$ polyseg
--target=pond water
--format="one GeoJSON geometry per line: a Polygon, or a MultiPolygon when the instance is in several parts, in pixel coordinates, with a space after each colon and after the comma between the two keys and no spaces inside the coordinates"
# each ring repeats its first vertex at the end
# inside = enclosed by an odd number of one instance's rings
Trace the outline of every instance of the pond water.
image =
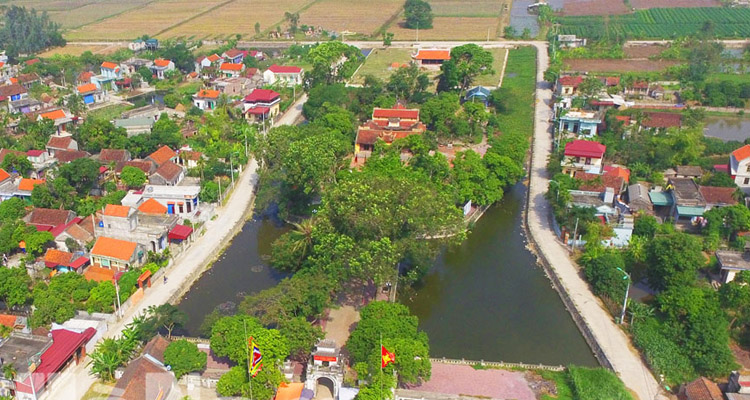
{"type": "Polygon", "coordinates": [[[462,358],[474,360],[537,363],[553,365],[574,364],[588,366],[599,366],[592,353],[550,282],[527,249],[521,226],[526,189],[520,184],[507,192],[503,201],[489,210],[477,223],[466,241],[456,248],[447,250],[440,256],[424,281],[409,298],[401,298],[420,319],[420,326],[429,334],[432,357],[462,358]]]}
{"type": "MultiPolygon", "coordinates": [[[[506,198],[486,213],[475,226],[468,239],[457,248],[444,251],[419,287],[407,291],[400,298],[420,319],[421,328],[429,334],[432,356],[477,360],[594,366],[598,364],[557,294],[528,250],[520,227],[526,187],[518,185],[506,193],[506,198]]],[[[190,316],[185,334],[198,335],[203,318],[218,306],[231,310],[245,296],[276,285],[285,275],[268,267],[268,259],[272,242],[289,228],[268,219],[248,221],[242,231],[216,263],[197,280],[178,306],[190,316]]]]}
{"type": "Polygon", "coordinates": [[[705,136],[718,138],[727,141],[733,140],[742,142],[750,137],[750,118],[734,117],[707,117],[705,123],[704,132],[705,136]]]}

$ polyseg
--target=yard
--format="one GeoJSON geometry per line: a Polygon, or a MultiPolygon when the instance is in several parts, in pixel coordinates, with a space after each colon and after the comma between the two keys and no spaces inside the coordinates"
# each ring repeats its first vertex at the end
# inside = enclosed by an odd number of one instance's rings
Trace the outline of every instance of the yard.
{"type": "Polygon", "coordinates": [[[165,0],[163,1],[153,2],[143,7],[138,8],[95,23],[68,31],[64,35],[67,40],[131,40],[144,34],[155,35],[212,9],[222,3],[220,0],[208,0],[204,1],[192,0],[165,0]]]}
{"type": "MultiPolygon", "coordinates": [[[[207,38],[221,38],[232,37],[236,34],[240,34],[247,39],[256,36],[255,24],[260,22],[260,32],[268,31],[283,21],[285,12],[296,12],[311,4],[313,0],[236,0],[206,13],[185,24],[174,27],[164,32],[161,36],[170,37],[207,38]]],[[[308,24],[302,17],[299,24],[308,24]]]]}
{"type": "Polygon", "coordinates": [[[475,84],[488,87],[496,87],[499,83],[503,73],[503,66],[506,55],[508,50],[506,49],[499,48],[495,49],[488,49],[492,54],[494,59],[493,64],[493,73],[488,75],[481,75],[476,78],[475,84]]]}
{"type": "Polygon", "coordinates": [[[497,0],[432,0],[430,2],[434,16],[447,17],[496,17],[500,15],[504,2],[497,0]]]}
{"type": "Polygon", "coordinates": [[[619,59],[569,59],[565,61],[564,70],[582,72],[646,72],[661,71],[671,66],[679,64],[678,61],[659,60],[661,61],[645,60],[619,59]]]}
{"type": "Polygon", "coordinates": [[[387,80],[393,71],[392,64],[397,62],[399,65],[408,64],[411,60],[412,50],[408,49],[386,48],[387,49],[375,48],[371,53],[352,79],[352,83],[362,84],[366,75],[372,75],[382,80],[387,80]]]}
{"type": "Polygon", "coordinates": [[[369,36],[374,34],[392,19],[397,18],[405,1],[401,0],[379,0],[375,1],[353,0],[319,0],[300,14],[300,24],[312,25],[316,27],[320,26],[325,30],[338,32],[347,31],[369,36]]]}
{"type": "Polygon", "coordinates": [[[116,104],[114,105],[106,106],[89,112],[87,117],[109,121],[120,117],[121,113],[133,107],[123,104],[116,104]]]}

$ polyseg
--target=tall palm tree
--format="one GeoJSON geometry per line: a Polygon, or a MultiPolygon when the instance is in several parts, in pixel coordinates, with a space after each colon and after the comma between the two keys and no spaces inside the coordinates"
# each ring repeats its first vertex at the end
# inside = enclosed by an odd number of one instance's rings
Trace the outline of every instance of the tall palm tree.
{"type": "Polygon", "coordinates": [[[292,223],[294,228],[289,233],[292,244],[292,249],[294,253],[299,253],[300,257],[299,262],[301,262],[312,248],[313,244],[312,236],[314,231],[315,221],[313,218],[309,218],[297,223],[292,223]]]}
{"type": "Polygon", "coordinates": [[[4,377],[10,380],[14,380],[17,375],[17,370],[14,365],[13,363],[6,363],[8,364],[3,364],[2,368],[2,372],[4,377]]]}

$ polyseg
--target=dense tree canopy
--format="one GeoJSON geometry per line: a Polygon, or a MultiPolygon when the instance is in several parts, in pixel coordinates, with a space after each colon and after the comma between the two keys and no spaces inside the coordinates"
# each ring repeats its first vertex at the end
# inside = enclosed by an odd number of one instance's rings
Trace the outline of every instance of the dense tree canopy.
{"type": "Polygon", "coordinates": [[[194,371],[200,371],[206,367],[207,359],[207,354],[199,350],[196,344],[183,339],[171,342],[164,351],[164,360],[166,364],[170,366],[178,380],[184,374],[194,371]]]}
{"type": "Polygon", "coordinates": [[[405,26],[410,29],[428,29],[432,28],[433,19],[433,15],[431,7],[427,1],[421,0],[407,0],[404,6],[404,10],[406,19],[405,26]]]}
{"type": "Polygon", "coordinates": [[[66,45],[59,28],[59,25],[50,20],[46,12],[39,14],[34,8],[30,11],[24,7],[20,7],[13,5],[6,9],[3,20],[2,28],[0,28],[0,46],[5,49],[9,57],[14,58],[21,54],[34,54],[49,47],[66,45]]]}
{"type": "Polygon", "coordinates": [[[647,260],[648,268],[647,273],[649,285],[655,289],[664,290],[670,287],[679,287],[692,285],[697,280],[697,270],[704,265],[706,261],[701,251],[702,246],[696,237],[683,233],[675,233],[668,235],[659,235],[649,242],[647,250],[647,260]]]}
{"type": "Polygon", "coordinates": [[[476,77],[481,74],[488,74],[492,73],[493,56],[490,52],[475,44],[471,43],[455,47],[451,50],[451,59],[444,62],[441,67],[442,72],[439,87],[442,90],[450,90],[454,88],[465,90],[469,88],[476,77]]]}

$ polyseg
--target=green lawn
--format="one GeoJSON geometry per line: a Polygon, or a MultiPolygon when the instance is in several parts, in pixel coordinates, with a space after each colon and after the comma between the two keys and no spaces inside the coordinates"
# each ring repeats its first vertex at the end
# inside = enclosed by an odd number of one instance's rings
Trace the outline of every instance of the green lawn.
{"type": "Polygon", "coordinates": [[[500,123],[500,129],[503,134],[522,134],[530,138],[533,132],[534,114],[534,93],[536,82],[536,49],[529,46],[510,50],[503,83],[501,91],[506,99],[507,110],[497,114],[500,123]]]}
{"type": "Polygon", "coordinates": [[[125,111],[131,108],[130,106],[121,104],[115,104],[91,111],[87,114],[89,118],[103,119],[109,121],[119,117],[125,111]]]}
{"type": "Polygon", "coordinates": [[[750,74],[732,74],[720,73],[710,74],[706,81],[718,82],[725,81],[729,81],[735,83],[735,84],[750,83],[750,74]]]}
{"type": "Polygon", "coordinates": [[[363,83],[365,75],[372,75],[382,80],[387,80],[392,73],[391,64],[395,63],[404,64],[408,64],[411,60],[412,51],[409,49],[402,49],[388,48],[386,49],[373,49],[371,53],[352,79],[352,83],[363,83]]]}
{"type": "Polygon", "coordinates": [[[494,58],[493,63],[493,73],[488,75],[481,75],[475,80],[475,84],[488,87],[496,87],[499,83],[503,72],[502,69],[507,49],[488,49],[492,54],[494,58]]]}

